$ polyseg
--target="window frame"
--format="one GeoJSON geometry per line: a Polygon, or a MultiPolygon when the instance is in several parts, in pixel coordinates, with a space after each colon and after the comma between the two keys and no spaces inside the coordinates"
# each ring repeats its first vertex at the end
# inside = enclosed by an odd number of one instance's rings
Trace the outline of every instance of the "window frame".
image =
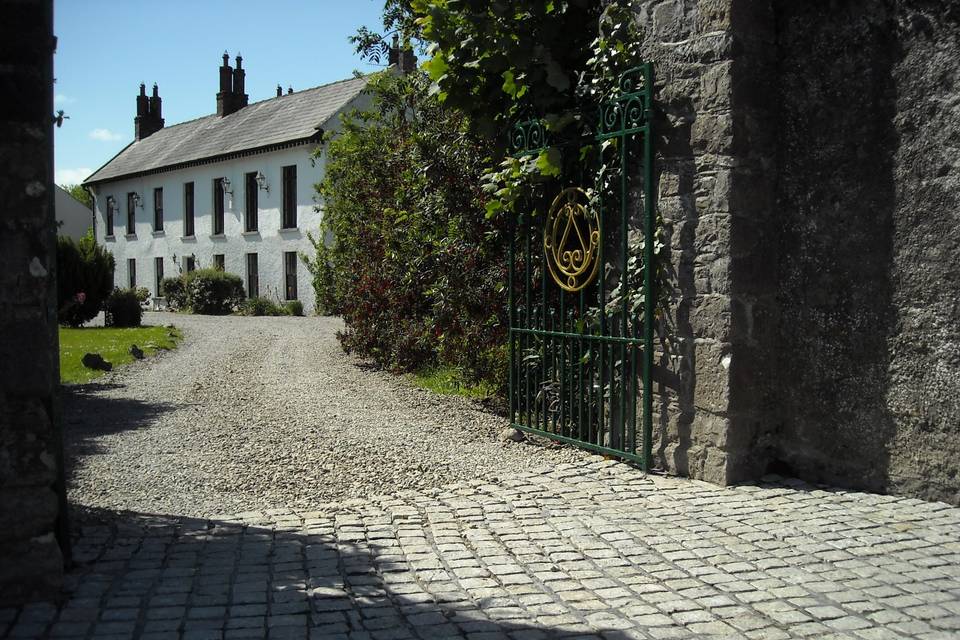
{"type": "Polygon", "coordinates": [[[136,225],[135,210],[136,206],[135,199],[135,192],[127,192],[127,224],[126,235],[136,235],[136,225]]]}
{"type": "Polygon", "coordinates": [[[282,167],[281,229],[296,229],[298,224],[297,199],[297,164],[282,167]]]}
{"type": "Polygon", "coordinates": [[[253,298],[259,297],[259,274],[258,255],[256,252],[246,253],[247,289],[247,298],[253,298]]]}
{"type": "Polygon", "coordinates": [[[213,179],[213,206],[212,235],[216,236],[225,234],[225,198],[223,190],[223,177],[218,177],[213,179]]]}
{"type": "Polygon", "coordinates": [[[105,237],[110,238],[114,237],[114,217],[115,213],[114,209],[116,205],[115,199],[111,196],[106,199],[105,237]]]}
{"type": "Polygon", "coordinates": [[[291,252],[284,252],[283,256],[284,268],[284,296],[285,301],[298,300],[297,273],[297,251],[291,252]]]}
{"type": "Polygon", "coordinates": [[[225,271],[225,254],[213,254],[212,258],[213,262],[213,267],[221,271],[225,271]]]}
{"type": "Polygon", "coordinates": [[[183,233],[184,237],[195,237],[195,194],[194,181],[184,183],[183,195],[184,199],[184,215],[183,222],[184,226],[183,233]]]}
{"type": "Polygon", "coordinates": [[[163,187],[153,188],[154,223],[154,232],[160,232],[164,230],[163,203],[163,187]]]}
{"type": "Polygon", "coordinates": [[[160,297],[163,295],[162,290],[162,282],[164,275],[163,257],[154,257],[155,277],[156,296],[160,297]]]}
{"type": "Polygon", "coordinates": [[[249,172],[244,174],[244,231],[248,233],[258,231],[259,195],[258,197],[259,186],[256,180],[257,172],[249,172]]]}
{"type": "Polygon", "coordinates": [[[135,290],[137,285],[136,258],[127,258],[128,282],[129,288],[135,290]]]}

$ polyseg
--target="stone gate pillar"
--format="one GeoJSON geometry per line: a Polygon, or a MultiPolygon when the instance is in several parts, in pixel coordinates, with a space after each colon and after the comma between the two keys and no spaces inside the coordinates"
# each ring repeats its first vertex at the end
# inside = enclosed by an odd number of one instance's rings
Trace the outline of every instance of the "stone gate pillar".
{"type": "Polygon", "coordinates": [[[4,0],[0,5],[0,162],[0,383],[0,605],[55,595],[63,577],[65,517],[63,506],[62,443],[56,399],[59,376],[55,276],[56,235],[53,202],[53,161],[52,58],[55,46],[52,30],[52,0],[4,0]]]}

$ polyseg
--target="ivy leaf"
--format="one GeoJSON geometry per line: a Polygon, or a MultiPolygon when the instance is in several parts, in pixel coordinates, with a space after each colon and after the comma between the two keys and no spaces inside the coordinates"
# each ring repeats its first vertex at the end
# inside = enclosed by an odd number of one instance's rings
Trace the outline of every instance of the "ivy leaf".
{"type": "Polygon", "coordinates": [[[447,62],[442,52],[438,52],[431,58],[424,63],[423,67],[427,72],[432,80],[436,81],[446,74],[449,67],[447,62]]]}
{"type": "Polygon", "coordinates": [[[505,70],[502,74],[504,81],[502,87],[503,91],[512,97],[517,98],[517,89],[513,72],[510,70],[505,70]]]}
{"type": "Polygon", "coordinates": [[[555,147],[549,147],[540,153],[536,162],[536,167],[543,176],[558,177],[561,172],[561,166],[562,156],[560,151],[555,147]]]}

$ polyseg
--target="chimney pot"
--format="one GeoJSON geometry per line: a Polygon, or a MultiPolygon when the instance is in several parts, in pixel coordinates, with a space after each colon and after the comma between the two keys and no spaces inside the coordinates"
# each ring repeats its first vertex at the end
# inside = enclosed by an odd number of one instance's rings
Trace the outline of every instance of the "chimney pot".
{"type": "Polygon", "coordinates": [[[153,83],[152,96],[148,98],[145,91],[145,83],[140,83],[140,92],[137,98],[137,114],[135,118],[135,140],[139,141],[149,136],[163,128],[164,124],[162,113],[161,98],[159,97],[157,84],[153,83]]]}
{"type": "Polygon", "coordinates": [[[283,95],[283,91],[281,85],[278,84],[276,88],[276,95],[277,97],[281,97],[283,95]]]}
{"type": "Polygon", "coordinates": [[[288,86],[287,93],[288,95],[293,93],[294,91],[293,92],[292,86],[288,86]]]}

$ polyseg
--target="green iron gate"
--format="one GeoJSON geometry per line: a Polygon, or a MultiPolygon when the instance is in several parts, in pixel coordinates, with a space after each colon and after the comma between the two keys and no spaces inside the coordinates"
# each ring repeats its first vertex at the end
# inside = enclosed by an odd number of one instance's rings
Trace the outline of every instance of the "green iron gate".
{"type": "MultiPolygon", "coordinates": [[[[653,174],[652,105],[653,67],[646,63],[621,75],[618,97],[599,106],[599,113],[586,118],[591,124],[575,140],[549,142],[552,146],[568,147],[580,160],[548,189],[541,204],[550,204],[546,214],[520,216],[511,226],[509,286],[510,415],[515,428],[636,462],[647,470],[651,461],[652,407],[651,373],[654,337],[653,269],[654,251],[655,213],[653,174]],[[584,146],[594,149],[593,161],[584,160],[584,146]],[[638,431],[638,408],[642,414],[638,431]]],[[[548,146],[548,132],[541,120],[517,122],[511,130],[511,152],[517,157],[538,154],[548,146]]]]}

